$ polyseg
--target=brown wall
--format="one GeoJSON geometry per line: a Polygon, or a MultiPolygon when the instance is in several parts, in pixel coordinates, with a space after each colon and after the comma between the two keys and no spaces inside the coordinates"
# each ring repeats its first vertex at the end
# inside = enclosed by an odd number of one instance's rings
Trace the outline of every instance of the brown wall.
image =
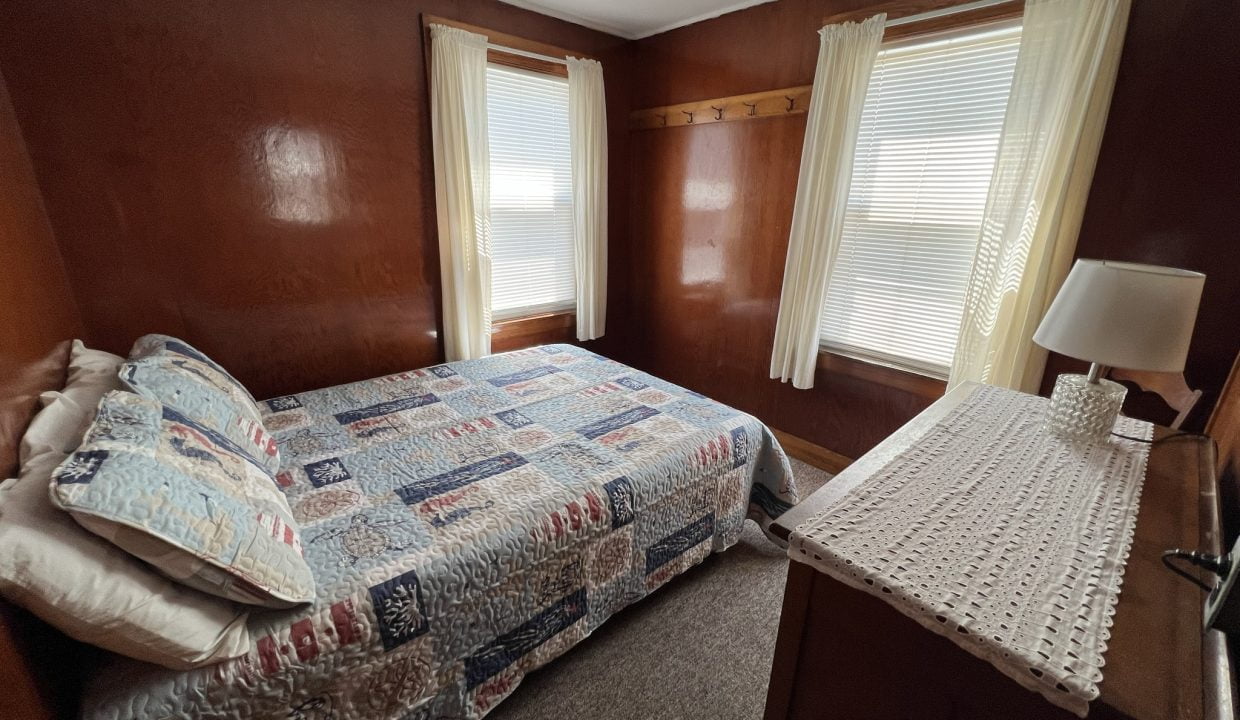
{"type": "MultiPolygon", "coordinates": [[[[626,44],[613,37],[491,1],[246,0],[82,3],[65,0],[11,0],[0,11],[0,58],[90,340],[104,349],[125,353],[136,336],[153,330],[185,337],[230,369],[260,397],[292,392],[430,364],[442,358],[438,337],[440,293],[428,105],[420,13],[440,15],[598,56],[606,67],[609,109],[618,131],[611,139],[613,207],[623,207],[627,103],[626,44]]],[[[623,237],[625,213],[613,213],[612,236],[623,237]]]]}
{"type": "Polygon", "coordinates": [[[60,257],[41,201],[19,126],[16,122],[3,76],[0,76],[0,312],[0,480],[15,471],[17,442],[32,414],[38,393],[63,386],[69,340],[82,332],[60,257]]]}
{"type": "MultiPolygon", "coordinates": [[[[820,369],[813,391],[798,391],[767,378],[805,117],[800,116],[632,132],[632,251],[612,261],[625,263],[633,321],[647,336],[620,358],[756,414],[773,426],[855,458],[928,404],[930,398],[881,383],[820,369]]],[[[1136,0],[1106,136],[1080,242],[1080,255],[1179,265],[1211,273],[1187,375],[1193,386],[1207,389],[1207,403],[1219,392],[1240,339],[1234,320],[1240,312],[1240,252],[1234,238],[1240,224],[1235,99],[1232,89],[1240,72],[1231,36],[1240,25],[1237,5],[1206,0],[1136,0]]],[[[816,33],[824,16],[868,3],[781,0],[638,42],[632,106],[640,108],[811,83],[818,44],[816,33]]]]}
{"type": "MultiPolygon", "coordinates": [[[[161,331],[183,336],[218,358],[261,396],[321,386],[435,362],[440,358],[438,260],[420,12],[441,15],[598,55],[606,67],[611,119],[611,266],[609,331],[597,349],[754,413],[778,428],[857,457],[931,401],[933,395],[851,373],[820,370],[814,391],[799,391],[766,378],[805,116],[628,133],[626,115],[633,108],[810,83],[822,16],[866,4],[865,0],[781,0],[632,44],[495,2],[333,0],[193,3],[10,0],[0,11],[0,59],[90,341],[120,353],[142,332],[161,331]]],[[[1136,0],[1107,133],[1081,239],[1081,254],[1183,265],[1211,274],[1187,376],[1213,400],[1237,349],[1237,219],[1235,116],[1231,88],[1238,70],[1230,42],[1240,8],[1207,0],[1136,0]]],[[[1165,420],[1136,398],[1136,411],[1165,420]]]]}

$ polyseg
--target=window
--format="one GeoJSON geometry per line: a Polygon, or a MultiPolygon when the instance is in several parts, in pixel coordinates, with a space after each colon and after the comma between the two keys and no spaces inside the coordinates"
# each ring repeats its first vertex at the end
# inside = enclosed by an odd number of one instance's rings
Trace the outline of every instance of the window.
{"type": "Polygon", "coordinates": [[[568,83],[565,78],[491,64],[487,72],[488,134],[490,149],[490,209],[492,256],[492,315],[498,320],[575,307],[572,195],[569,134],[568,83]]]}
{"type": "Polygon", "coordinates": [[[1020,26],[1007,24],[884,45],[877,58],[863,110],[841,245],[832,272],[821,322],[821,345],[834,352],[938,377],[947,376],[956,344],[965,291],[976,247],[1020,40],[1020,26]]]}

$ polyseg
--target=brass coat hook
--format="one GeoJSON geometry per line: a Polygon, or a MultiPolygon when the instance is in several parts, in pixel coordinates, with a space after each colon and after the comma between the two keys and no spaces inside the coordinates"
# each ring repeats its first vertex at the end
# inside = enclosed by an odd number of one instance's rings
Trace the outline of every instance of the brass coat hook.
{"type": "Polygon", "coordinates": [[[787,112],[791,112],[794,108],[795,102],[795,98],[792,96],[784,96],[788,103],[786,110],[787,112]]]}
{"type": "Polygon", "coordinates": [[[694,112],[690,111],[685,111],[681,110],[682,113],[688,116],[687,124],[694,124],[694,112]]]}
{"type": "Polygon", "coordinates": [[[748,108],[747,116],[756,116],[757,103],[741,103],[748,108]]]}
{"type": "Polygon", "coordinates": [[[711,106],[711,109],[715,110],[715,120],[720,121],[724,118],[723,117],[724,107],[711,106]]]}

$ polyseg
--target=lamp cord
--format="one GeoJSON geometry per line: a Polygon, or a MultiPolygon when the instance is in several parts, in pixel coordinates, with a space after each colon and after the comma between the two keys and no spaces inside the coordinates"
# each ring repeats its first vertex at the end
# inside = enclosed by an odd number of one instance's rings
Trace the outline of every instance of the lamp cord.
{"type": "Polygon", "coordinates": [[[1212,592],[1213,588],[1172,561],[1175,560],[1182,560],[1194,566],[1203,568],[1221,577],[1226,577],[1230,569],[1230,560],[1225,556],[1218,556],[1197,551],[1187,551],[1176,549],[1165,551],[1162,555],[1162,562],[1167,568],[1196,585],[1206,592],[1212,592]]]}
{"type": "Polygon", "coordinates": [[[1148,439],[1112,432],[1110,434],[1116,437],[1128,440],[1152,445],[1171,440],[1183,438],[1193,438],[1212,439],[1204,433],[1181,431],[1177,432],[1155,439],[1148,439]]]}

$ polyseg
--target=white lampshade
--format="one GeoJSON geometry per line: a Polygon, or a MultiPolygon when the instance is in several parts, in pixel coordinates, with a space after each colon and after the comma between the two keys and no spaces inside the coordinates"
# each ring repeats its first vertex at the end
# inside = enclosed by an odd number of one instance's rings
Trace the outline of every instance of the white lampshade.
{"type": "Polygon", "coordinates": [[[1179,372],[1183,370],[1197,313],[1205,275],[1177,268],[1097,260],[1077,260],[1032,339],[1042,347],[1072,357],[1105,366],[1148,371],[1179,372]]]}

